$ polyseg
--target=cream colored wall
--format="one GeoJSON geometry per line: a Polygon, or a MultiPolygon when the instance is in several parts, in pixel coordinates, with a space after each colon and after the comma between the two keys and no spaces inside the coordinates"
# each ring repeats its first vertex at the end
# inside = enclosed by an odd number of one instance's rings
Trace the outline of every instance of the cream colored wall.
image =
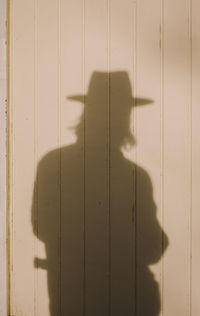
{"type": "Polygon", "coordinates": [[[199,76],[200,72],[199,51],[200,24],[199,19],[200,6],[197,0],[153,1],[109,0],[10,0],[10,243],[10,314],[17,316],[96,315],[128,315],[144,316],[199,315],[200,307],[198,298],[200,275],[198,267],[200,258],[199,251],[200,228],[199,217],[199,179],[200,175],[199,158],[199,76]],[[129,128],[136,142],[127,141],[129,128]],[[71,96],[80,95],[78,103],[71,96]]]}
{"type": "Polygon", "coordinates": [[[7,315],[7,157],[6,153],[7,149],[7,88],[7,10],[6,1],[0,1],[0,92],[1,90],[0,97],[0,259],[1,257],[0,266],[0,315],[5,316],[7,315]]]}

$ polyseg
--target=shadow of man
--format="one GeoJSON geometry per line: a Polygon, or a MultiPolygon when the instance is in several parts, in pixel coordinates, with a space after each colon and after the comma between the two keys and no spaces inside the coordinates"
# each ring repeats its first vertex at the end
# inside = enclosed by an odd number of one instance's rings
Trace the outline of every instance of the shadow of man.
{"type": "Polygon", "coordinates": [[[50,316],[79,316],[83,315],[92,316],[122,315],[127,316],[158,316],[160,311],[160,302],[159,287],[148,266],[159,261],[168,244],[168,240],[157,219],[152,185],[149,175],[144,169],[125,158],[122,152],[122,148],[134,145],[134,139],[130,130],[130,114],[133,104],[137,106],[148,104],[152,100],[140,99],[133,99],[131,91],[130,81],[126,72],[94,72],[91,78],[87,96],[73,96],[68,99],[85,103],[84,114],[76,127],[77,143],[54,150],[41,159],[38,165],[34,191],[32,213],[32,222],[34,234],[45,244],[46,254],[46,260],[35,258],[35,267],[47,269],[50,310],[50,316]]]}

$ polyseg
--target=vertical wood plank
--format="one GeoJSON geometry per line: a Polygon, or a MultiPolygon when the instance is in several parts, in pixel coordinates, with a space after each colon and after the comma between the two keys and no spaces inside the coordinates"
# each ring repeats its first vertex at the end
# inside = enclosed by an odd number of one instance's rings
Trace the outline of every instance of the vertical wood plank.
{"type": "Polygon", "coordinates": [[[59,54],[59,1],[52,0],[50,1],[42,0],[44,1],[37,1],[36,18],[36,42],[36,83],[36,137],[35,141],[36,153],[36,161],[40,161],[38,165],[35,191],[36,199],[36,210],[35,214],[37,223],[35,234],[38,240],[37,244],[35,257],[37,273],[36,286],[36,315],[56,315],[60,314],[60,206],[60,151],[59,147],[60,143],[59,118],[59,54]]]}
{"type": "Polygon", "coordinates": [[[200,222],[199,209],[200,205],[199,184],[200,175],[199,154],[200,147],[199,118],[199,102],[200,94],[199,90],[200,70],[200,63],[199,59],[200,47],[200,23],[199,19],[200,5],[198,1],[192,1],[192,13],[191,17],[192,35],[192,100],[192,188],[192,210],[191,219],[192,229],[191,233],[192,253],[191,260],[192,258],[191,272],[192,270],[191,281],[191,291],[192,295],[191,300],[191,310],[193,316],[197,316],[200,310],[199,293],[199,287],[200,279],[199,268],[200,254],[199,250],[200,230],[200,222]]]}
{"type": "Polygon", "coordinates": [[[8,280],[7,282],[8,270],[7,266],[8,264],[8,260],[7,255],[8,251],[7,238],[8,238],[7,227],[8,218],[7,213],[7,152],[8,137],[7,128],[7,105],[7,97],[8,93],[7,88],[7,83],[8,79],[7,72],[7,65],[8,61],[7,54],[7,40],[8,36],[7,27],[7,1],[0,1],[0,88],[1,92],[0,99],[0,176],[0,241],[0,256],[1,260],[0,271],[0,314],[3,316],[7,316],[8,290],[8,280]]]}
{"type": "Polygon", "coordinates": [[[84,33],[83,24],[83,0],[69,1],[62,0],[61,7],[60,66],[60,101],[61,105],[60,120],[61,154],[61,315],[84,315],[84,133],[83,121],[84,101],[84,96],[80,97],[79,102],[75,100],[71,100],[70,97],[84,94],[83,71],[83,61],[84,57],[83,46],[83,37],[84,33]]]}
{"type": "Polygon", "coordinates": [[[170,1],[164,3],[164,205],[165,227],[169,237],[170,242],[170,246],[164,261],[164,308],[163,315],[170,315],[174,314],[189,315],[190,309],[190,231],[189,227],[190,217],[190,180],[189,125],[190,87],[190,47],[188,22],[189,12],[189,1],[178,1],[174,2],[170,1]],[[181,304],[177,304],[177,297],[178,297],[181,304]]]}
{"type": "Polygon", "coordinates": [[[134,290],[135,285],[134,280],[134,225],[132,221],[132,214],[134,199],[134,168],[132,152],[132,146],[134,141],[131,132],[130,119],[132,112],[133,101],[132,100],[133,93],[132,89],[133,81],[133,66],[134,58],[133,54],[134,30],[134,23],[133,19],[134,7],[132,1],[110,1],[110,35],[109,39],[110,63],[110,111],[110,239],[110,275],[111,279],[110,288],[110,309],[111,315],[132,315],[134,311],[134,290]],[[129,161],[122,153],[126,153],[131,161],[129,161]]]}
{"type": "Polygon", "coordinates": [[[167,239],[162,227],[161,184],[162,151],[161,124],[161,5],[160,1],[156,0],[149,2],[141,0],[137,6],[137,44],[136,63],[137,61],[136,89],[137,97],[146,97],[152,101],[143,106],[136,106],[136,143],[137,149],[136,184],[136,290],[136,315],[142,315],[149,314],[157,316],[161,313],[162,285],[161,281],[162,271],[162,265],[161,261],[164,250],[162,247],[162,238],[167,239]]]}
{"type": "Polygon", "coordinates": [[[85,101],[85,313],[87,316],[92,315],[108,315],[109,309],[109,301],[108,293],[109,289],[108,260],[109,205],[108,176],[108,110],[108,74],[101,71],[107,71],[108,57],[107,34],[108,13],[107,0],[99,1],[95,0],[85,0],[85,91],[87,95],[85,101]]]}
{"type": "Polygon", "coordinates": [[[11,73],[10,92],[11,114],[11,151],[10,164],[11,180],[10,185],[12,204],[10,219],[11,260],[10,264],[11,268],[11,286],[10,290],[11,298],[11,307],[10,314],[17,315],[22,314],[34,316],[34,272],[33,268],[34,242],[30,220],[31,199],[33,187],[33,183],[34,173],[34,1],[31,0],[27,1],[21,1],[10,3],[11,9],[11,50],[10,61],[11,73]]]}

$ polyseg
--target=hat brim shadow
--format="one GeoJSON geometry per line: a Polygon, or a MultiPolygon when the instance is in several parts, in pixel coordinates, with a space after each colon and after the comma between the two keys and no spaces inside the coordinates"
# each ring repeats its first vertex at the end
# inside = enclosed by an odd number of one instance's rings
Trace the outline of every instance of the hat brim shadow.
{"type": "MultiPolygon", "coordinates": [[[[131,98],[132,100],[132,105],[135,106],[140,106],[147,105],[153,103],[153,100],[149,99],[141,98],[131,98]]],[[[85,99],[87,98],[87,95],[73,95],[75,96],[71,96],[67,97],[67,99],[83,103],[85,103],[85,99]]]]}

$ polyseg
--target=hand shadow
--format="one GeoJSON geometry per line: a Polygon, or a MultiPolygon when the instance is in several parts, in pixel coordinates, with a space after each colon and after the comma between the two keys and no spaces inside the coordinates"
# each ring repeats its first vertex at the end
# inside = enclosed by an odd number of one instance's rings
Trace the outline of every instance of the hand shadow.
{"type": "Polygon", "coordinates": [[[32,222],[34,234],[45,244],[46,252],[46,261],[35,257],[35,267],[47,269],[50,310],[50,316],[70,316],[74,315],[99,316],[133,316],[158,316],[160,311],[160,301],[159,286],[148,266],[157,263],[161,258],[168,244],[168,239],[161,227],[156,216],[156,207],[153,197],[153,190],[151,180],[147,172],[142,168],[124,157],[120,148],[127,145],[134,146],[134,139],[130,129],[130,112],[133,105],[139,106],[151,103],[151,100],[141,99],[133,99],[131,91],[130,81],[126,72],[114,72],[108,73],[94,72],[91,78],[87,95],[71,96],[72,100],[84,102],[85,106],[84,113],[76,129],[77,140],[75,144],[53,150],[40,160],[38,167],[34,191],[32,213],[32,222]]]}

